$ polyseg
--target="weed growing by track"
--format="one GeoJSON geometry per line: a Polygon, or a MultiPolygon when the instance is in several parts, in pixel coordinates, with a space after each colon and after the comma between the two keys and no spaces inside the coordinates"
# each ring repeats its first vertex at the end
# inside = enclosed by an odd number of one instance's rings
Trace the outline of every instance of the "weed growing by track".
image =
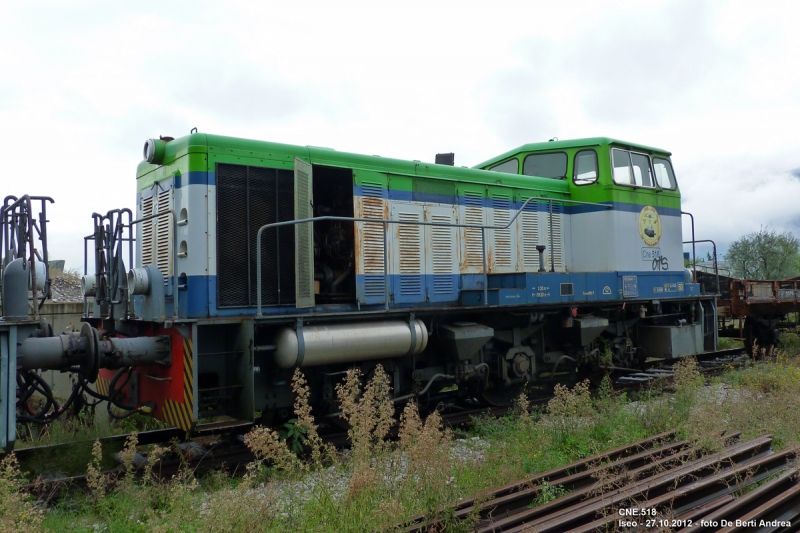
{"type": "MultiPolygon", "coordinates": [[[[591,395],[586,382],[569,389],[560,385],[547,407],[533,411],[525,397],[514,405],[514,414],[501,419],[480,418],[474,422],[472,432],[460,440],[442,426],[441,416],[435,412],[423,420],[414,402],[407,404],[400,415],[397,441],[390,441],[387,436],[395,421],[388,376],[379,368],[366,383],[358,372],[351,372],[337,392],[344,418],[350,423],[351,453],[338,453],[323,444],[313,420],[306,381],[298,371],[294,380],[296,425],[304,430],[306,454],[295,456],[278,433],[269,428],[255,428],[245,439],[258,459],[236,477],[217,472],[199,480],[187,467],[168,481],[156,479],[158,453],[150,452],[150,462],[144,475],[135,478],[130,469],[122,469],[115,480],[94,477],[91,496],[68,502],[42,513],[18,492],[18,471],[2,467],[0,526],[29,520],[27,530],[144,532],[149,531],[359,531],[392,530],[408,517],[425,512],[439,519],[442,531],[470,530],[471,523],[453,521],[449,507],[462,497],[484,494],[490,489],[672,428],[712,448],[719,445],[722,431],[743,431],[743,439],[767,433],[774,435],[777,449],[800,443],[800,398],[797,394],[800,372],[797,355],[784,346],[770,362],[727,373],[705,384],[692,359],[678,365],[673,385],[654,384],[651,389],[631,396],[615,391],[608,379],[591,395]],[[480,445],[471,455],[458,455],[460,447],[469,446],[474,437],[480,445]]],[[[556,485],[536,503],[540,504],[562,495],[556,485]]],[[[132,458],[138,446],[131,440],[122,455],[132,458]]]]}
{"type": "Polygon", "coordinates": [[[21,475],[18,462],[15,456],[12,454],[5,457],[0,463],[0,531],[36,531],[40,529],[44,515],[43,511],[33,504],[28,497],[20,493],[19,487],[21,475]]]}

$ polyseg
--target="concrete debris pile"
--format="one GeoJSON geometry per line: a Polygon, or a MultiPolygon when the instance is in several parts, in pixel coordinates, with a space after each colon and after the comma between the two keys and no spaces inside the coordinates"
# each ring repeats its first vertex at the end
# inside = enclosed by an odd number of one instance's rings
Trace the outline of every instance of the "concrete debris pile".
{"type": "Polygon", "coordinates": [[[51,291],[52,301],[57,302],[83,302],[83,297],[81,291],[80,277],[66,272],[65,274],[57,276],[53,276],[51,282],[51,291]]]}

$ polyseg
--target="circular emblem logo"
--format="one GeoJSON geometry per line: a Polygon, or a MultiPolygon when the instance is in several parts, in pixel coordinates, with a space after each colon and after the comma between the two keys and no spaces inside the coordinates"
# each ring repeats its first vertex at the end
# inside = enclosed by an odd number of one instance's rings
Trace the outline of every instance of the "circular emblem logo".
{"type": "Polygon", "coordinates": [[[651,206],[645,206],[640,213],[638,226],[640,235],[644,243],[648,246],[656,246],[660,239],[662,232],[662,227],[660,217],[656,209],[651,206]]]}

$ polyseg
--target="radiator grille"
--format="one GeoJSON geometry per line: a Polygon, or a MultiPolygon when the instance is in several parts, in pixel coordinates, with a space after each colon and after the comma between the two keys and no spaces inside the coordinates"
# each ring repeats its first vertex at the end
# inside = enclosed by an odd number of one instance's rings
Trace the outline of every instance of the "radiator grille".
{"type": "Polygon", "coordinates": [[[412,183],[412,200],[416,202],[436,202],[450,204],[455,203],[456,195],[456,186],[454,182],[421,178],[415,178],[412,183]]]}
{"type": "MultiPolygon", "coordinates": [[[[292,171],[259,167],[225,164],[219,163],[217,167],[217,294],[219,307],[255,306],[257,299],[257,234],[260,227],[266,224],[294,219],[294,183],[292,171]]],[[[291,226],[266,230],[262,233],[262,305],[294,304],[295,298],[294,246],[294,230],[291,226]]]]}

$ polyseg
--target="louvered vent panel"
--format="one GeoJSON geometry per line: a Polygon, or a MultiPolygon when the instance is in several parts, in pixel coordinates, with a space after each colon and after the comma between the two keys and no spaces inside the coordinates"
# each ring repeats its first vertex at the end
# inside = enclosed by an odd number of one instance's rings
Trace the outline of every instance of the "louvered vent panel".
{"type": "Polygon", "coordinates": [[[168,277],[173,275],[173,265],[172,218],[169,213],[173,188],[158,193],[157,206],[157,213],[158,213],[156,229],[156,265],[164,276],[164,285],[168,283],[168,277]]]}
{"type": "Polygon", "coordinates": [[[528,272],[538,271],[539,267],[539,256],[536,247],[539,243],[539,214],[537,211],[537,204],[531,201],[524,209],[518,218],[521,229],[522,255],[524,270],[528,272]]]}
{"type": "MultiPolygon", "coordinates": [[[[405,274],[421,274],[421,226],[416,224],[397,224],[400,273],[405,274]]],[[[398,212],[398,220],[405,222],[420,222],[420,215],[412,212],[398,212]]]]}
{"type": "MultiPolygon", "coordinates": [[[[156,222],[152,218],[142,223],[142,237],[141,260],[140,266],[153,265],[154,253],[153,229],[156,222]]],[[[142,218],[153,215],[153,197],[142,199],[142,218]]]]}
{"type": "MultiPolygon", "coordinates": [[[[454,292],[453,263],[453,250],[454,246],[453,237],[453,229],[448,227],[436,226],[429,226],[429,230],[431,234],[431,250],[430,248],[434,288],[434,294],[450,294],[454,292]]],[[[450,216],[438,214],[431,214],[430,218],[430,222],[447,224],[453,224],[450,216]]]]}
{"type": "MultiPolygon", "coordinates": [[[[422,258],[422,226],[414,224],[397,224],[397,231],[400,281],[400,294],[409,296],[422,294],[421,266],[422,258]]],[[[421,222],[421,217],[419,213],[401,211],[397,215],[398,220],[406,222],[421,222]]]]}
{"type": "MultiPolygon", "coordinates": [[[[483,254],[482,233],[480,228],[464,228],[465,244],[464,242],[465,254],[463,265],[466,267],[479,267],[484,267],[483,254]]],[[[464,224],[475,225],[484,225],[483,212],[483,196],[481,192],[464,191],[464,224]]]]}
{"type": "Polygon", "coordinates": [[[422,294],[422,279],[420,275],[408,275],[400,274],[400,294],[406,296],[417,296],[422,294]]]}
{"type": "MultiPolygon", "coordinates": [[[[364,291],[366,297],[379,297],[385,294],[384,280],[384,251],[383,224],[361,223],[363,239],[361,254],[363,255],[364,291]]],[[[384,219],[385,201],[382,197],[383,188],[379,183],[362,183],[362,212],[361,217],[382,220],[384,219]]]]}
{"type": "MultiPolygon", "coordinates": [[[[513,267],[512,256],[511,229],[493,229],[494,237],[494,250],[493,259],[494,267],[513,267]]],[[[496,195],[493,199],[493,226],[505,226],[509,224],[511,218],[510,213],[511,202],[508,196],[500,195],[496,195]]]]}
{"type": "MultiPolygon", "coordinates": [[[[553,234],[552,255],[549,250],[545,252],[548,270],[550,269],[551,263],[551,256],[555,261],[554,269],[557,271],[564,271],[563,250],[563,234],[562,227],[563,205],[557,204],[553,204],[553,208],[552,225],[551,230],[553,234]]],[[[546,245],[550,246],[550,238],[548,234],[546,245]]],[[[549,220],[549,215],[547,215],[549,220]]]]}

